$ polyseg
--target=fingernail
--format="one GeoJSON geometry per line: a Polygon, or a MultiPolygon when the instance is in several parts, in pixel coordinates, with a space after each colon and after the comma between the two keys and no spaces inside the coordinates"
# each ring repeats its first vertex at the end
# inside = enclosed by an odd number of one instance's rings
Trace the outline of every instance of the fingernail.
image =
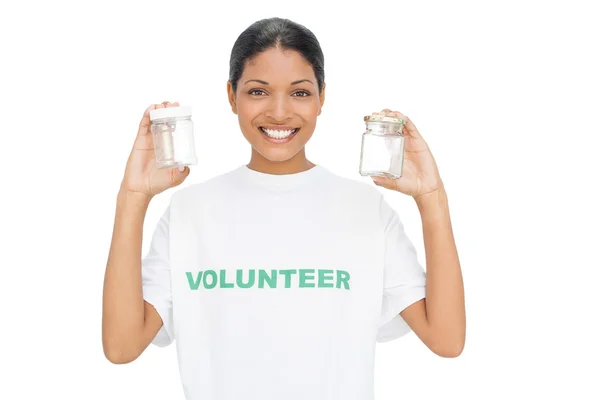
{"type": "Polygon", "coordinates": [[[181,173],[182,172],[185,170],[185,167],[178,167],[178,169],[181,173]]]}

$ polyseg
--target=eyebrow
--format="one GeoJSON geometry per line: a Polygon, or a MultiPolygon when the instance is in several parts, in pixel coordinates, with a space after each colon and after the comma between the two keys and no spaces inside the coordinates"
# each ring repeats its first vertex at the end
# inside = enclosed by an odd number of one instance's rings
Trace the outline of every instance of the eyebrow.
{"type": "MultiPolygon", "coordinates": [[[[243,84],[246,84],[250,82],[256,82],[260,83],[264,85],[269,85],[269,83],[265,81],[256,79],[252,79],[247,81],[243,84]]],[[[312,84],[312,81],[311,81],[307,79],[300,79],[302,80],[298,80],[291,83],[291,85],[295,85],[304,82],[308,82],[312,84]]]]}

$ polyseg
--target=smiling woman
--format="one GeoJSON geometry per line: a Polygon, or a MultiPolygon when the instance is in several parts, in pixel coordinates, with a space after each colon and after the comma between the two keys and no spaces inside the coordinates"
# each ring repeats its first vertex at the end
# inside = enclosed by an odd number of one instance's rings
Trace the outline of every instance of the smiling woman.
{"type": "MultiPolygon", "coordinates": [[[[462,343],[457,271],[443,199],[434,192],[417,203],[425,221],[428,269],[426,275],[398,214],[374,186],[339,175],[306,159],[305,146],[313,134],[325,99],[324,58],[318,40],[306,27],[285,19],[272,18],[255,22],[242,32],[232,49],[227,90],[230,106],[251,149],[251,160],[226,173],[175,191],[152,235],[148,254],[139,262],[145,213],[152,196],[182,183],[189,173],[154,169],[152,136],[148,134],[149,111],[161,106],[150,106],[144,114],[120,190],[104,287],[103,344],[107,358],[116,363],[132,362],[152,343],[162,347],[176,342],[180,375],[186,399],[240,400],[373,399],[375,343],[398,339],[413,330],[436,355],[455,356],[462,343]],[[443,271],[426,290],[430,270],[443,271]]],[[[426,149],[415,127],[408,119],[407,148],[426,149]]]]}
{"type": "Polygon", "coordinates": [[[256,22],[240,35],[233,47],[230,62],[230,77],[227,83],[229,101],[233,112],[238,115],[241,131],[252,147],[252,154],[248,167],[259,172],[275,174],[286,174],[310,169],[315,165],[306,158],[305,145],[314,133],[317,118],[321,113],[325,93],[324,70],[324,57],[318,41],[310,31],[301,25],[285,19],[274,18],[256,22]]]}

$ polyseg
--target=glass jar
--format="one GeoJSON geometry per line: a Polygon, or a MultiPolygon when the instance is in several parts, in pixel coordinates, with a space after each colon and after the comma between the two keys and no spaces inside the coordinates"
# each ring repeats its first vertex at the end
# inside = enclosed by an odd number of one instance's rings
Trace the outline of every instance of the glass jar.
{"type": "Polygon", "coordinates": [[[384,176],[389,178],[396,179],[401,177],[404,158],[404,144],[405,138],[402,134],[402,129],[406,121],[401,118],[377,115],[365,116],[366,129],[362,136],[359,173],[363,176],[384,176]]]}
{"type": "Polygon", "coordinates": [[[181,106],[177,107],[169,107],[150,110],[151,132],[153,136],[156,165],[159,168],[176,168],[182,166],[197,164],[193,128],[193,123],[191,119],[192,109],[188,106],[181,106]]]}

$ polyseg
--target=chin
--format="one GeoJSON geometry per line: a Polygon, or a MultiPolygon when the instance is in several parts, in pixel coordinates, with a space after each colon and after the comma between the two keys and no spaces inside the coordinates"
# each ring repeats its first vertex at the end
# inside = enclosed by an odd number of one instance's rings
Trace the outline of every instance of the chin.
{"type": "Polygon", "coordinates": [[[298,152],[302,150],[312,135],[306,136],[306,132],[301,132],[305,129],[300,129],[299,133],[305,133],[296,136],[286,143],[274,143],[267,140],[262,133],[254,131],[250,135],[246,133],[244,135],[249,143],[252,145],[253,149],[267,159],[274,162],[281,162],[286,161],[294,157],[298,152]]]}
{"type": "Polygon", "coordinates": [[[284,162],[289,160],[293,158],[301,149],[280,149],[266,148],[263,146],[259,147],[254,147],[254,149],[266,159],[272,162],[284,162]]]}

